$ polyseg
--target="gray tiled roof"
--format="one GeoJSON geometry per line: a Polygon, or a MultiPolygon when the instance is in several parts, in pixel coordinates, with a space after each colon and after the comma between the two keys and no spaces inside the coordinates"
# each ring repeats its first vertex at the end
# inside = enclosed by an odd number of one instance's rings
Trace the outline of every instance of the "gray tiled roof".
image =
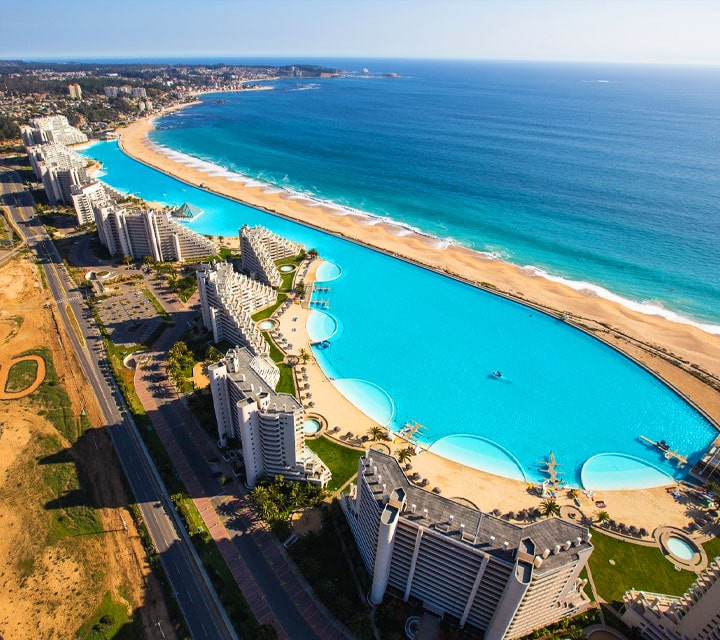
{"type": "Polygon", "coordinates": [[[571,560],[577,550],[590,548],[587,528],[559,518],[550,518],[523,525],[509,522],[421,488],[409,481],[397,461],[392,456],[373,450],[368,453],[373,462],[365,471],[365,476],[378,500],[382,502],[384,493],[388,495],[396,488],[404,489],[406,497],[406,507],[401,517],[420,526],[430,528],[489,553],[509,560],[524,538],[530,538],[535,546],[535,555],[541,555],[546,548],[552,553],[544,560],[541,571],[555,568],[571,560]],[[554,553],[555,546],[564,546],[569,540],[573,544],[568,551],[561,548],[558,554],[554,553]],[[508,542],[507,551],[503,551],[504,542],[508,542]],[[376,465],[378,474],[371,473],[376,465]],[[460,525],[465,525],[462,535],[460,525]],[[578,536],[582,541],[577,545],[578,536]],[[384,492],[381,484],[385,484],[384,492]]]}

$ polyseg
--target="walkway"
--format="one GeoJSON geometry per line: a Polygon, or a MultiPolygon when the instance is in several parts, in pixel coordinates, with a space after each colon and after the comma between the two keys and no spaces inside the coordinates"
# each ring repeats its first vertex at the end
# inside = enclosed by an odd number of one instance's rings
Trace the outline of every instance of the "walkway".
{"type": "MultiPolygon", "coordinates": [[[[280,543],[256,518],[247,499],[236,484],[229,487],[236,495],[227,496],[217,479],[211,476],[206,461],[219,455],[210,439],[167,382],[161,391],[162,398],[155,397],[150,390],[152,383],[143,379],[143,368],[139,367],[135,375],[136,391],[178,472],[249,605],[260,624],[274,624],[280,639],[339,640],[346,637],[323,607],[316,602],[309,587],[299,574],[280,543]]],[[[178,322],[176,326],[166,331],[155,344],[165,349],[176,341],[185,325],[178,322]]],[[[154,352],[153,359],[159,363],[165,379],[164,353],[154,352]]]]}

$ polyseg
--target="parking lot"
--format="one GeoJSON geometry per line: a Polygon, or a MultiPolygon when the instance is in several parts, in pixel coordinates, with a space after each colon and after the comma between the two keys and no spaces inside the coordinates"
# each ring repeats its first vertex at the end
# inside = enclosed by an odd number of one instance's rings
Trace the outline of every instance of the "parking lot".
{"type": "Polygon", "coordinates": [[[106,288],[107,298],[97,300],[97,306],[100,318],[107,330],[110,338],[115,344],[128,346],[145,342],[157,329],[163,321],[143,291],[143,282],[139,283],[123,283],[110,285],[106,288]]]}

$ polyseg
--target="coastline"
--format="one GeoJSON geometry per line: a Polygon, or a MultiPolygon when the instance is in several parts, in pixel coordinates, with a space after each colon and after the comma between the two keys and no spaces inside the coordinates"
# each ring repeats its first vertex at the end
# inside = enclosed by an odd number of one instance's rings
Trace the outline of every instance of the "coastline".
{"type": "MultiPolygon", "coordinates": [[[[415,234],[406,229],[380,222],[369,226],[366,219],[351,214],[341,215],[315,203],[311,204],[275,190],[266,194],[267,186],[251,186],[214,176],[179,163],[156,151],[147,137],[153,127],[152,120],[164,114],[154,114],[119,131],[121,150],[134,159],[188,184],[347,239],[458,279],[558,317],[605,342],[650,371],[673,388],[698,409],[718,428],[720,418],[720,338],[696,327],[641,313],[618,304],[529,273],[525,269],[458,246],[439,248],[431,236],[415,234]],[[703,370],[719,385],[715,389],[698,378],[703,370]]],[[[443,487],[444,492],[474,500],[482,508],[518,509],[520,505],[536,505],[538,498],[528,493],[526,483],[469,468],[426,451],[413,459],[413,468],[443,487]]],[[[688,522],[688,517],[662,488],[639,490],[602,491],[612,502],[613,515],[638,526],[672,523],[680,527],[688,522]]],[[[311,359],[309,369],[316,399],[332,423],[351,425],[356,435],[365,433],[374,423],[335,389],[326,379],[318,364],[311,359]]],[[[571,508],[571,501],[562,495],[561,503],[571,508]]],[[[237,244],[237,237],[223,238],[229,244],[237,244]]],[[[592,510],[594,506],[590,500],[584,508],[592,510]]],[[[174,105],[173,110],[194,104],[174,105]]],[[[401,441],[391,448],[405,446],[401,441]]]]}
{"type": "Polygon", "coordinates": [[[458,245],[440,246],[435,238],[379,220],[371,225],[365,216],[349,212],[341,214],[321,204],[301,200],[289,193],[228,180],[179,163],[154,149],[148,138],[155,118],[198,102],[194,101],[172,106],[161,113],[136,121],[119,131],[121,150],[132,158],[194,186],[370,247],[528,305],[559,317],[565,316],[568,322],[607,342],[656,374],[702,411],[717,427],[720,423],[720,336],[709,333],[695,326],[640,312],[598,296],[590,290],[578,289],[537,275],[522,267],[501,261],[458,245]],[[716,388],[702,382],[700,376],[710,380],[716,388]]]}

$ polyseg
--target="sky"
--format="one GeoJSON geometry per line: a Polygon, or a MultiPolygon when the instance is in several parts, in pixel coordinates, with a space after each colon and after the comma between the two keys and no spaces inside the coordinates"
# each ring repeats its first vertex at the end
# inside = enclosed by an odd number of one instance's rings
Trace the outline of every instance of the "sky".
{"type": "Polygon", "coordinates": [[[334,58],[412,58],[720,64],[720,1],[712,0],[91,0],[35,0],[28,2],[5,0],[0,16],[0,59],[166,58],[183,59],[202,57],[253,57],[334,58]]]}

